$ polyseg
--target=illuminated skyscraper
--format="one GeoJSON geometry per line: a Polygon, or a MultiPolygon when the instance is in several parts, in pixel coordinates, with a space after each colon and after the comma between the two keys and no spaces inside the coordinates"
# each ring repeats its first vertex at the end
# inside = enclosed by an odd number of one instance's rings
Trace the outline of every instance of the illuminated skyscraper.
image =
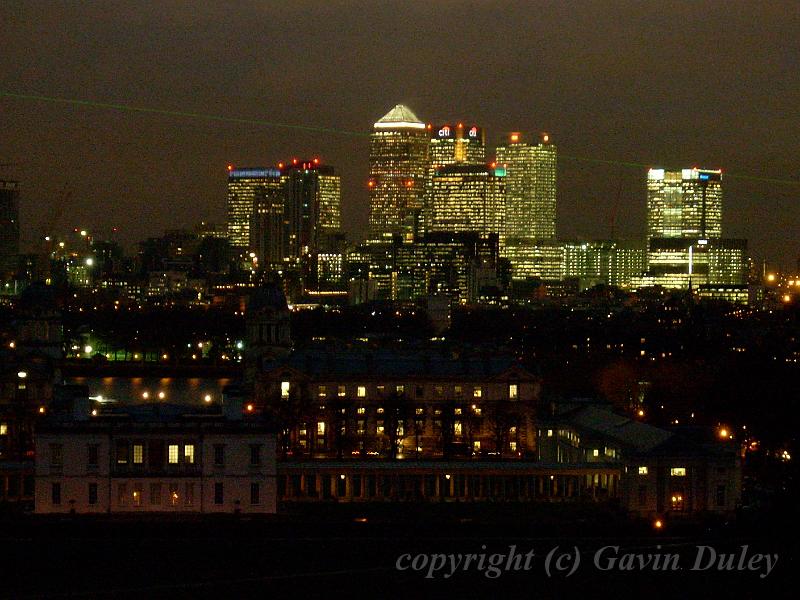
{"type": "Polygon", "coordinates": [[[722,171],[694,168],[670,171],[652,167],[647,174],[647,206],[648,276],[642,280],[642,284],[661,285],[668,288],[687,288],[691,285],[721,284],[736,285],[744,283],[743,265],[746,259],[746,240],[722,239],[722,171]]]}
{"type": "Polygon", "coordinates": [[[532,241],[554,239],[556,234],[556,147],[551,143],[548,134],[543,135],[540,144],[530,144],[524,141],[521,134],[514,133],[510,135],[508,143],[497,148],[497,165],[506,167],[506,237],[509,244],[512,239],[532,241]]]}
{"type": "Polygon", "coordinates": [[[504,230],[505,197],[503,180],[504,170],[484,165],[451,164],[437,169],[432,177],[431,192],[431,219],[430,232],[464,232],[473,231],[485,236],[493,233],[498,235],[502,246],[504,230]]]}
{"type": "Polygon", "coordinates": [[[426,181],[425,204],[423,221],[425,232],[432,230],[433,207],[432,188],[432,182],[435,171],[442,167],[455,164],[478,165],[485,165],[486,161],[485,155],[484,134],[482,129],[474,125],[466,126],[461,122],[454,126],[447,124],[435,127],[427,125],[431,134],[429,150],[429,160],[428,177],[426,181]]]}
{"type": "Polygon", "coordinates": [[[281,187],[280,173],[279,169],[263,168],[235,168],[229,164],[228,169],[227,218],[227,235],[231,245],[235,250],[243,251],[250,247],[250,225],[254,212],[256,195],[261,194],[269,196],[273,191],[281,187]]]}
{"type": "Polygon", "coordinates": [[[19,205],[19,183],[15,181],[0,180],[0,278],[12,275],[16,268],[20,248],[19,205]]]}
{"type": "Polygon", "coordinates": [[[406,241],[410,241],[419,227],[423,209],[426,177],[428,173],[428,157],[429,135],[425,126],[407,106],[397,105],[375,123],[370,145],[370,177],[368,183],[370,194],[369,230],[371,239],[379,239],[388,234],[401,234],[406,241]]]}
{"type": "Polygon", "coordinates": [[[721,222],[722,218],[722,175],[720,170],[712,170],[693,168],[676,171],[668,171],[664,169],[649,169],[647,179],[647,207],[648,241],[654,238],[720,238],[722,234],[721,222]]]}

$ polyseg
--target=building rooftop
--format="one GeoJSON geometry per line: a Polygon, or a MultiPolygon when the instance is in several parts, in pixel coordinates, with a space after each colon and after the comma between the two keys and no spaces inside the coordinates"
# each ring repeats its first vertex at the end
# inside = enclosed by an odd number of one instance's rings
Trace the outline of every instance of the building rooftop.
{"type": "Polygon", "coordinates": [[[406,105],[398,104],[374,124],[374,127],[380,129],[407,128],[424,129],[425,125],[419,119],[406,105]]]}
{"type": "Polygon", "coordinates": [[[322,349],[305,349],[296,351],[286,358],[265,365],[268,372],[289,368],[316,379],[351,379],[379,377],[388,380],[396,380],[434,377],[441,379],[477,380],[498,377],[513,370],[520,379],[535,378],[533,374],[522,366],[518,360],[511,355],[493,354],[459,357],[447,354],[407,352],[401,350],[381,349],[371,351],[343,349],[334,350],[322,349]]]}

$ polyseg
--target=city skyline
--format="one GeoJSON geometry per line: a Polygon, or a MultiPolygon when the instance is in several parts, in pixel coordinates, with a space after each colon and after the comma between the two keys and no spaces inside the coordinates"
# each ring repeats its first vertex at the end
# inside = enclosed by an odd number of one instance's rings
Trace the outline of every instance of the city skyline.
{"type": "MultiPolygon", "coordinates": [[[[511,131],[549,132],[561,145],[559,219],[564,237],[632,237],[645,227],[641,168],[573,160],[569,157],[640,163],[647,166],[707,165],[732,174],[794,182],[798,168],[786,119],[799,94],[787,41],[796,38],[796,24],[779,5],[760,7],[741,5],[723,11],[713,4],[677,4],[668,16],[634,3],[617,12],[590,1],[578,14],[558,6],[538,6],[534,18],[528,4],[509,3],[502,12],[477,6],[464,13],[452,5],[403,4],[398,26],[395,12],[384,7],[309,7],[305,29],[299,30],[288,17],[265,10],[244,14],[200,6],[194,10],[120,7],[96,20],[81,6],[60,9],[18,5],[3,6],[8,51],[2,58],[2,92],[35,94],[336,129],[367,133],[374,118],[399,101],[409,104],[423,120],[439,124],[455,117],[482,125],[490,145],[511,131]],[[313,60],[298,61],[284,53],[266,60],[255,41],[266,34],[280,45],[291,42],[313,60]],[[83,31],[78,37],[59,36],[33,54],[24,52],[39,28],[83,31]],[[690,22],[677,45],[653,34],[677,19],[690,22]],[[484,76],[467,85],[453,86],[451,74],[480,63],[484,76]],[[362,33],[346,47],[334,42],[347,22],[362,33]],[[449,51],[466,32],[478,42],[457,56],[449,51]],[[414,32],[433,32],[418,49],[406,46],[414,32]],[[182,36],[168,35],[160,20],[185,24],[182,36]],[[466,30],[457,34],[437,23],[464,21],[466,30]],[[760,39],[757,52],[743,51],[742,39],[760,39]],[[336,66],[334,77],[320,77],[325,59],[336,66]],[[647,53],[631,51],[644,38],[652,40],[647,53]],[[123,39],[109,37],[124,29],[123,39]]],[[[302,156],[317,155],[341,169],[345,227],[353,238],[366,231],[368,199],[364,166],[369,152],[366,138],[254,126],[4,98],[0,123],[0,162],[18,165],[3,168],[2,177],[22,181],[22,224],[28,244],[66,187],[73,191],[63,226],[117,227],[126,246],[175,224],[224,219],[224,183],[218,175],[225,164],[275,163],[292,150],[302,156]]],[[[797,253],[791,233],[798,218],[792,201],[797,185],[729,178],[726,193],[728,235],[750,239],[753,256],[766,256],[793,267],[797,253]]]]}

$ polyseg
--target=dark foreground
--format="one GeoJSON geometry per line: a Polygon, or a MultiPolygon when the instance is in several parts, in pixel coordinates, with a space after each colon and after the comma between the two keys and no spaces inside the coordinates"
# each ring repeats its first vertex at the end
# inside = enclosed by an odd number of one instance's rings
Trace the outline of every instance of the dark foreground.
{"type": "MultiPolygon", "coordinates": [[[[656,532],[649,523],[632,523],[611,512],[554,507],[534,510],[520,506],[457,507],[450,506],[318,506],[267,519],[233,518],[172,520],[153,518],[144,520],[72,518],[5,517],[0,521],[1,597],[230,598],[270,597],[321,598],[439,598],[451,596],[467,598],[633,597],[706,598],[753,598],[796,597],[798,543],[789,524],[776,515],[756,521],[745,517],[737,523],[670,524],[656,532]],[[712,547],[717,554],[734,553],[733,567],[744,565],[759,552],[779,556],[772,572],[765,577],[763,560],[755,570],[693,570],[699,545],[712,547]],[[632,570],[618,568],[623,555],[674,557],[677,571],[633,564],[632,570]],[[597,551],[610,546],[601,552],[601,567],[610,567],[609,558],[617,558],[610,571],[593,564],[597,551]],[[470,568],[462,568],[466,554],[474,554],[470,568]],[[581,563],[571,571],[576,553],[581,563]],[[497,569],[486,568],[493,559],[497,569]],[[502,562],[491,554],[504,554],[502,562]]],[[[710,550],[704,551],[702,567],[709,563],[710,550]]]]}

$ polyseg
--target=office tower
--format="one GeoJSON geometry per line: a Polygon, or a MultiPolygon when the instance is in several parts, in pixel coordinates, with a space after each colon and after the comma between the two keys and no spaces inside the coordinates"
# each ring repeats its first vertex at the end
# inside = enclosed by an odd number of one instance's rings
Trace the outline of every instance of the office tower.
{"type": "Polygon", "coordinates": [[[556,232],[556,147],[551,143],[548,135],[543,135],[540,143],[532,144],[525,141],[521,133],[512,133],[507,144],[501,145],[497,148],[497,165],[506,168],[506,216],[505,223],[507,240],[550,240],[555,238],[556,232]]]}
{"type": "Polygon", "coordinates": [[[20,246],[19,207],[19,183],[15,181],[0,180],[0,278],[12,276],[16,270],[20,246]]]}
{"type": "Polygon", "coordinates": [[[746,240],[722,238],[722,171],[696,168],[669,171],[655,167],[647,172],[647,210],[648,268],[647,277],[641,279],[641,284],[660,285],[669,288],[685,288],[709,285],[743,285],[746,280],[746,240]]]}
{"type": "Polygon", "coordinates": [[[446,165],[458,163],[473,164],[482,164],[486,162],[485,153],[484,133],[482,129],[474,125],[466,127],[461,122],[454,126],[447,124],[436,127],[428,125],[429,131],[431,132],[429,157],[431,165],[435,169],[446,165]]]}
{"type": "Polygon", "coordinates": [[[692,238],[722,238],[721,224],[722,216],[722,175],[720,170],[713,170],[692,168],[675,171],[668,171],[664,169],[649,169],[647,177],[647,213],[648,239],[681,237],[692,238]]]}
{"type": "Polygon", "coordinates": [[[443,166],[455,164],[478,165],[486,165],[484,131],[475,125],[465,126],[461,122],[454,126],[446,124],[438,126],[427,125],[430,135],[428,176],[426,181],[425,202],[423,217],[423,224],[424,232],[430,231],[432,226],[431,220],[433,211],[432,202],[432,181],[434,173],[443,166]]]}
{"type": "Polygon", "coordinates": [[[629,286],[634,278],[642,275],[646,268],[646,253],[643,244],[634,242],[615,240],[601,240],[597,241],[569,241],[563,243],[563,256],[562,279],[578,279],[580,288],[585,289],[598,284],[605,284],[625,288],[629,286]]]}
{"type": "Polygon", "coordinates": [[[256,264],[267,269],[279,269],[284,266],[286,255],[286,225],[284,217],[285,205],[285,195],[282,186],[258,188],[254,198],[254,206],[250,224],[249,239],[249,250],[255,254],[256,264]]]}
{"type": "Polygon", "coordinates": [[[400,234],[404,241],[412,241],[421,224],[425,190],[425,181],[428,171],[428,157],[429,135],[425,126],[407,106],[397,105],[375,123],[370,144],[370,174],[368,182],[370,197],[369,231],[371,239],[379,239],[387,235],[400,234]]]}
{"type": "Polygon", "coordinates": [[[651,239],[648,248],[648,275],[640,280],[639,285],[659,285],[667,288],[684,289],[706,285],[745,285],[747,278],[747,241],[743,239],[682,237],[660,237],[651,239]]]}
{"type": "Polygon", "coordinates": [[[451,164],[436,169],[431,182],[431,209],[430,231],[457,232],[473,231],[483,235],[498,234],[502,245],[504,233],[505,199],[503,179],[505,174],[503,170],[484,165],[451,164]]]}
{"type": "Polygon", "coordinates": [[[325,235],[336,233],[341,229],[341,182],[333,167],[321,164],[319,158],[305,161],[294,160],[279,165],[285,198],[284,218],[286,225],[285,237],[287,257],[291,260],[298,261],[303,257],[317,252],[320,238],[325,235]]]}
{"type": "Polygon", "coordinates": [[[270,195],[275,189],[281,189],[280,170],[269,168],[235,168],[229,164],[228,169],[227,213],[227,235],[232,247],[240,252],[250,248],[250,226],[254,211],[256,197],[260,194],[270,195]]]}
{"type": "Polygon", "coordinates": [[[546,240],[518,239],[510,240],[507,236],[505,245],[501,253],[503,257],[508,259],[511,265],[511,275],[513,280],[538,279],[546,281],[559,281],[562,277],[563,253],[564,247],[555,240],[546,240]]]}
{"type": "Polygon", "coordinates": [[[395,300],[412,300],[431,295],[448,297],[461,303],[474,302],[489,288],[498,289],[499,236],[495,233],[484,236],[473,231],[465,232],[432,232],[413,244],[404,244],[396,246],[395,279],[395,300]]]}

